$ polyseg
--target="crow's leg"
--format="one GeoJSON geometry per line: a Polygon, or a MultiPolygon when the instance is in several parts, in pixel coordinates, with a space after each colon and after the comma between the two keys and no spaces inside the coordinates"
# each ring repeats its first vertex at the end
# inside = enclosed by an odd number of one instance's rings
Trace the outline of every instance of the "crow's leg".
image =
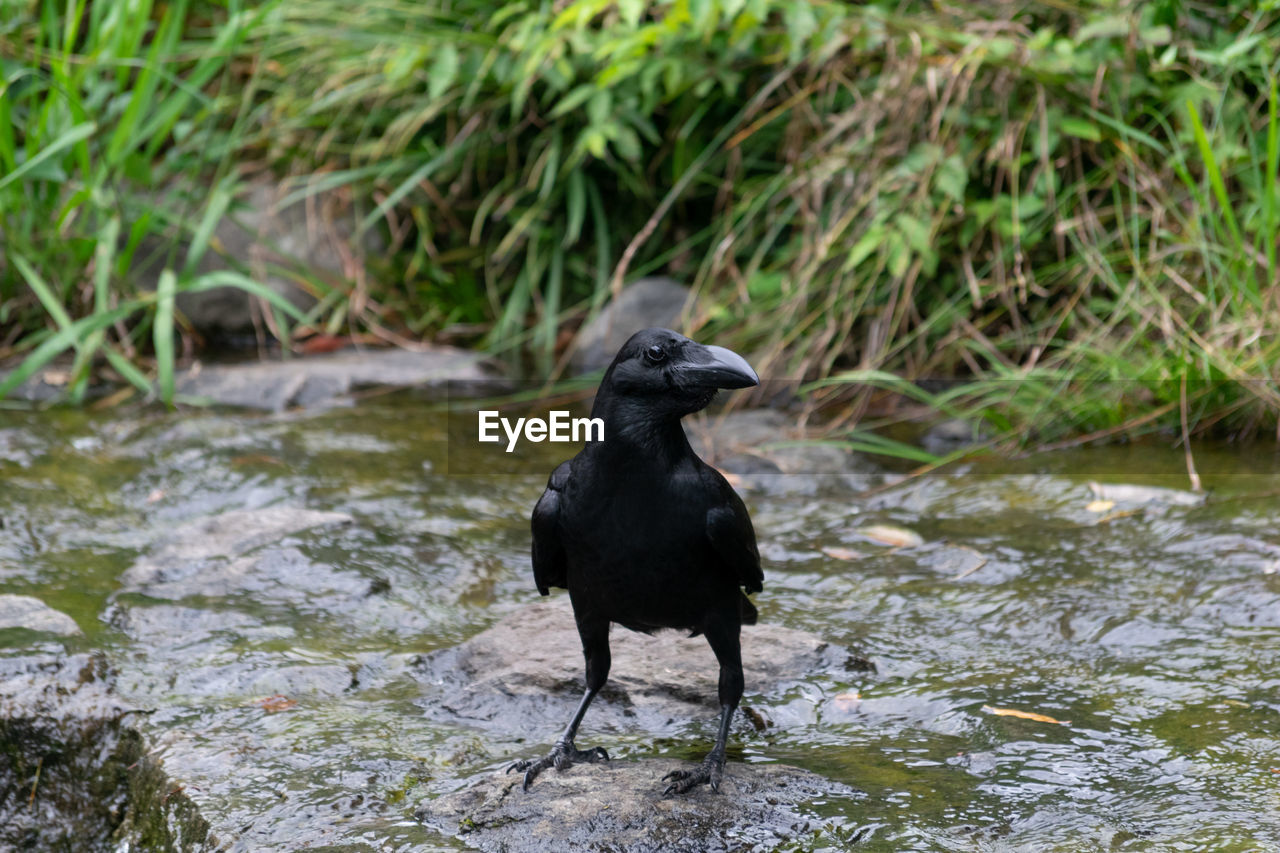
{"type": "Polygon", "coordinates": [[[719,730],[714,747],[696,770],[676,770],[664,777],[662,781],[673,780],[663,794],[683,793],[703,783],[708,783],[713,791],[718,791],[723,775],[727,740],[733,713],[740,701],[744,690],[744,678],[741,660],[739,623],[709,625],[704,632],[720,664],[718,694],[721,707],[719,730]]]}
{"type": "Polygon", "coordinates": [[[509,766],[507,772],[519,771],[524,773],[523,789],[527,790],[542,770],[554,766],[558,771],[566,769],[575,763],[607,761],[609,757],[605,749],[598,747],[586,750],[579,750],[573,745],[577,730],[589,706],[606,681],[611,664],[611,656],[608,641],[608,621],[601,626],[578,624],[583,645],[586,664],[586,690],[571,720],[549,754],[541,758],[520,760],[509,766]]]}

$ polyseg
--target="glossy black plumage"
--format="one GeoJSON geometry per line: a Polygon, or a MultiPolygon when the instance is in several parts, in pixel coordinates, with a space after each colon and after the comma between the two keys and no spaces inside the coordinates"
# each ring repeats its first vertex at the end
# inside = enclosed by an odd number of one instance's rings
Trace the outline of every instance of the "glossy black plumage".
{"type": "Polygon", "coordinates": [[[715,747],[698,769],[677,772],[667,792],[683,792],[703,782],[719,788],[729,723],[743,692],[739,626],[756,622],[756,610],[744,593],[761,591],[763,579],[754,533],[746,507],[722,475],[695,455],[679,419],[706,406],[720,388],[741,388],[759,383],[746,361],[724,348],[700,345],[666,329],[647,329],[630,337],[603,377],[591,416],[604,419],[605,437],[555,469],[532,515],[534,579],[542,595],[554,587],[568,588],[584,650],[587,690],[573,718],[549,755],[511,765],[525,773],[525,788],[547,766],[563,769],[575,762],[608,759],[604,749],[576,750],[573,739],[589,704],[606,681],[610,667],[608,633],[611,622],[639,632],[671,627],[705,635],[720,665],[720,728],[715,747]]]}

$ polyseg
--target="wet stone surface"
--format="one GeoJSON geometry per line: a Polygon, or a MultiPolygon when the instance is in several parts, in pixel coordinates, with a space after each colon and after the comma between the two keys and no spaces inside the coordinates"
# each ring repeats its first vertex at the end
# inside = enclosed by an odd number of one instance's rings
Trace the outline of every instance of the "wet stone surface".
{"type": "MultiPolygon", "coordinates": [[[[445,722],[460,722],[483,729],[497,729],[546,745],[537,754],[545,752],[573,713],[585,688],[581,647],[567,594],[519,608],[494,626],[457,646],[428,655],[416,667],[427,686],[421,703],[428,715],[445,722]]],[[[584,732],[631,732],[674,736],[692,719],[714,720],[719,712],[717,696],[718,665],[705,639],[669,630],[647,635],[614,626],[609,639],[612,661],[609,683],[592,705],[584,732]]],[[[849,650],[835,647],[810,633],[768,624],[743,627],[742,652],[747,689],[746,710],[735,717],[738,730],[763,729],[777,725],[768,709],[754,710],[751,698],[772,695],[779,697],[802,683],[804,673],[868,672],[873,666],[849,650]]],[[[580,748],[596,745],[596,735],[589,745],[584,734],[579,734],[580,748]]]]}
{"type": "Polygon", "coordinates": [[[485,382],[494,376],[474,353],[447,347],[437,347],[421,351],[394,349],[355,351],[235,365],[206,365],[180,372],[176,380],[179,393],[225,405],[272,410],[330,404],[358,388],[374,386],[438,386],[485,382]]]}
{"type": "Polygon", "coordinates": [[[649,759],[636,761],[578,765],[561,774],[549,772],[526,791],[518,774],[489,774],[469,781],[465,789],[430,800],[418,813],[418,818],[446,833],[455,833],[469,845],[490,853],[618,850],[633,853],[690,853],[766,849],[812,837],[820,824],[807,808],[814,802],[838,803],[853,809],[861,794],[812,773],[783,765],[728,765],[719,793],[702,788],[681,796],[663,796],[665,774],[688,765],[670,760],[649,759]]]}
{"type": "Polygon", "coordinates": [[[192,804],[148,753],[147,743],[134,725],[142,710],[125,704],[112,689],[112,674],[101,654],[65,654],[53,646],[0,657],[0,797],[0,850],[194,849],[206,843],[208,827],[192,804]]]}
{"type": "Polygon", "coordinates": [[[23,629],[29,631],[62,635],[72,635],[81,633],[79,627],[71,617],[50,607],[35,597],[22,595],[0,594],[0,630],[11,629],[23,629]]]}
{"type": "Polygon", "coordinates": [[[1208,496],[1188,493],[1180,448],[1123,446],[1016,461],[982,460],[911,479],[828,448],[785,455],[793,427],[781,413],[730,415],[709,452],[758,467],[740,470],[767,571],[759,627],[746,629],[747,696],[732,733],[724,794],[661,798],[663,768],[701,761],[715,737],[715,667],[704,639],[616,631],[612,679],[583,722],[578,746],[605,746],[614,761],[542,774],[525,798],[504,771],[512,760],[546,753],[582,691],[582,661],[563,594],[540,600],[530,578],[528,516],[551,468],[574,447],[522,446],[531,475],[484,475],[485,456],[460,457],[448,442],[450,416],[432,399],[405,393],[327,409],[0,413],[0,595],[19,597],[20,610],[80,634],[18,624],[0,628],[0,695],[27,697],[7,706],[0,849],[26,844],[15,833],[70,826],[89,850],[368,851],[503,849],[503,826],[519,826],[521,842],[555,829],[584,847],[594,826],[611,840],[647,828],[675,846],[685,830],[708,849],[1011,850],[1280,850],[1280,501],[1280,458],[1254,450],[1195,448],[1208,496]],[[610,809],[573,820],[573,809],[607,796],[610,809]]]}

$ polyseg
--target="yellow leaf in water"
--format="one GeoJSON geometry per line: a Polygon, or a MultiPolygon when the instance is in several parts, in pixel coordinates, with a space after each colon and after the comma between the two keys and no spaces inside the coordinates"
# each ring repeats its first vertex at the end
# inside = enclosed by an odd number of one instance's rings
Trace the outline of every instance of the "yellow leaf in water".
{"type": "Polygon", "coordinates": [[[923,544],[924,540],[920,535],[911,530],[889,525],[874,525],[862,528],[857,531],[860,535],[879,543],[895,547],[916,547],[923,544]]]}
{"type": "Polygon", "coordinates": [[[855,710],[860,702],[860,695],[857,693],[842,693],[835,696],[833,703],[835,708],[843,712],[851,712],[855,710]]]}
{"type": "Polygon", "coordinates": [[[984,705],[981,710],[997,716],[1007,716],[1034,721],[1062,725],[1070,725],[1070,721],[1063,721],[1046,715],[1013,709],[1000,708],[984,705]]]}
{"type": "Polygon", "coordinates": [[[846,561],[851,561],[863,558],[864,554],[855,550],[847,548],[834,546],[823,546],[821,550],[823,554],[834,559],[846,561]]]}
{"type": "Polygon", "coordinates": [[[296,700],[291,699],[280,694],[276,694],[271,696],[255,700],[252,704],[256,705],[268,714],[288,710],[297,706],[296,700]]]}
{"type": "Polygon", "coordinates": [[[1097,513],[1104,513],[1110,510],[1115,506],[1115,502],[1112,500],[1099,499],[1091,502],[1085,507],[1086,511],[1097,513]]]}

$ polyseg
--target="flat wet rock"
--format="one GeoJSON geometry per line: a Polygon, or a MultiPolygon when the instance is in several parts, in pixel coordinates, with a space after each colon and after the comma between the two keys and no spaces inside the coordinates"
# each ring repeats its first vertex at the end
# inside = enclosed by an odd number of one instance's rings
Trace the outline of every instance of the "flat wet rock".
{"type": "MultiPolygon", "coordinates": [[[[520,607],[494,626],[458,646],[427,656],[421,663],[422,676],[433,685],[423,702],[429,715],[511,735],[520,734],[548,745],[572,713],[584,688],[582,648],[567,595],[520,607]]],[[[610,635],[612,661],[609,682],[590,708],[584,731],[640,731],[656,734],[672,734],[691,720],[712,719],[717,712],[718,665],[705,639],[669,630],[648,636],[615,626],[610,635]]],[[[743,627],[742,652],[747,689],[744,707],[750,708],[753,696],[778,695],[816,672],[862,672],[872,668],[869,662],[810,633],[768,624],[743,627]]],[[[745,716],[760,728],[772,724],[766,713],[749,711],[734,718],[740,727],[745,716]]]]}
{"type": "Polygon", "coordinates": [[[195,520],[179,526],[163,539],[151,553],[137,561],[122,577],[124,590],[140,592],[152,597],[174,600],[193,595],[216,596],[247,586],[262,586],[263,578],[259,561],[241,558],[261,546],[279,541],[290,534],[315,527],[348,524],[353,520],[348,514],[284,506],[276,506],[252,510],[235,510],[195,520]]]}
{"type": "Polygon", "coordinates": [[[73,619],[66,614],[50,607],[38,599],[30,596],[11,594],[0,594],[0,630],[16,628],[45,633],[52,633],[66,636],[80,634],[80,629],[73,619]]]}
{"type": "Polygon", "coordinates": [[[285,360],[229,365],[202,366],[181,372],[177,381],[179,393],[210,400],[220,404],[278,411],[286,408],[312,406],[331,401],[361,387],[374,386],[442,386],[446,383],[478,383],[493,377],[480,356],[463,350],[447,347],[434,347],[421,351],[393,350],[354,351],[285,360]]]}
{"type": "Polygon", "coordinates": [[[548,772],[524,792],[519,775],[495,773],[477,778],[467,789],[431,800],[417,812],[417,818],[447,834],[455,834],[466,844],[483,851],[627,851],[633,853],[656,851],[722,851],[768,849],[803,837],[817,821],[812,810],[814,805],[860,797],[859,791],[787,765],[728,763],[719,794],[704,787],[681,796],[664,796],[663,775],[688,764],[661,758],[575,766],[563,773],[548,772]]]}

